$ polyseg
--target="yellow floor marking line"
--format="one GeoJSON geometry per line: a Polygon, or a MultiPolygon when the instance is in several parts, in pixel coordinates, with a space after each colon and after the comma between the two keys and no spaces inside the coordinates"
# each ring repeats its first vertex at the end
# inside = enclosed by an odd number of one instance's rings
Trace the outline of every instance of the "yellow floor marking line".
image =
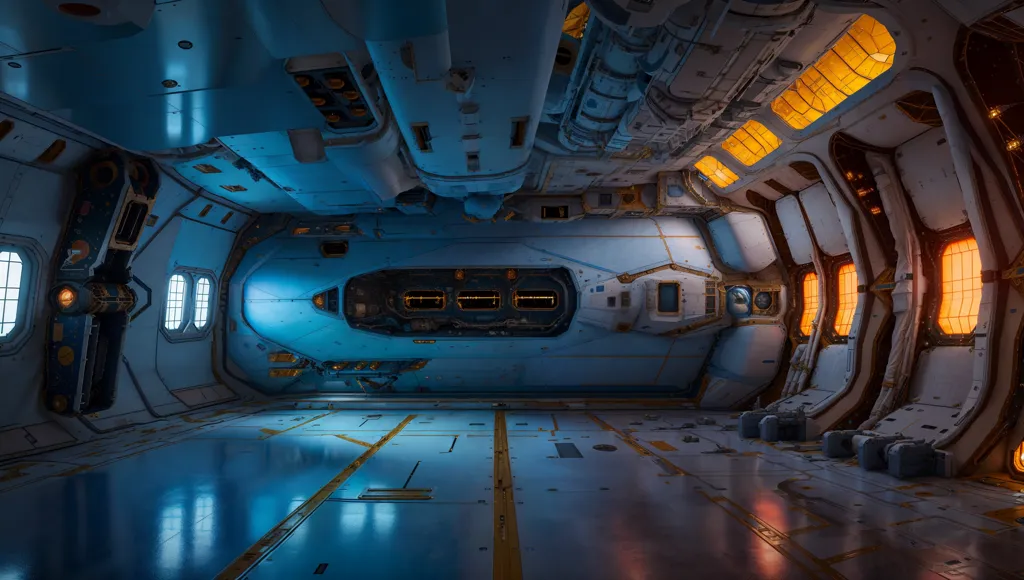
{"type": "Polygon", "coordinates": [[[676,448],[667,442],[663,441],[650,441],[650,444],[654,447],[659,450],[668,452],[673,451],[677,451],[677,448],[676,448]]]}
{"type": "Polygon", "coordinates": [[[612,431],[619,435],[620,439],[640,455],[650,457],[655,457],[661,464],[663,468],[670,472],[669,476],[678,475],[688,475],[684,470],[673,463],[666,458],[646,448],[635,438],[630,434],[614,427],[604,421],[592,413],[586,413],[587,416],[604,430],[608,431],[612,431]]]}
{"type": "Polygon", "coordinates": [[[336,434],[335,437],[367,448],[372,447],[372,444],[340,434],[336,434]]]}
{"type": "Polygon", "coordinates": [[[13,465],[4,469],[0,474],[0,482],[10,481],[28,475],[23,471],[35,465],[37,463],[30,462],[26,462],[13,465]]]}
{"type": "Polygon", "coordinates": [[[496,411],[495,419],[494,438],[493,486],[494,494],[493,508],[494,512],[493,562],[492,567],[494,580],[521,580],[523,576],[521,556],[513,490],[514,486],[509,453],[507,428],[504,411],[496,411]]]}
{"type": "Polygon", "coordinates": [[[1024,505],[1020,505],[1007,508],[986,512],[982,515],[986,517],[991,518],[1010,525],[1016,527],[1020,526],[1017,520],[1024,517],[1024,505]]]}
{"type": "Polygon", "coordinates": [[[337,411],[331,411],[329,412],[323,413],[305,421],[301,422],[286,429],[280,430],[265,428],[261,428],[260,431],[268,436],[262,437],[259,439],[264,440],[277,435],[299,428],[336,412],[337,411]]]}
{"type": "Polygon", "coordinates": [[[557,418],[555,414],[551,414],[552,424],[553,422],[553,428],[550,435],[554,436],[559,429],[557,418]]]}
{"type": "Polygon", "coordinates": [[[722,496],[713,497],[702,491],[698,491],[701,495],[722,508],[729,516],[752,531],[779,553],[814,578],[821,578],[833,580],[844,580],[844,576],[833,569],[828,562],[815,556],[782,532],[726,497],[722,496]]]}
{"type": "Polygon", "coordinates": [[[859,556],[874,552],[882,549],[882,545],[874,545],[853,550],[830,557],[823,561],[829,565],[834,565],[859,556]]]}
{"type": "Polygon", "coordinates": [[[238,579],[242,577],[257,565],[279,545],[283,542],[359,468],[418,416],[409,414],[400,424],[374,444],[312,496],[308,499],[218,574],[216,580],[238,579]]]}

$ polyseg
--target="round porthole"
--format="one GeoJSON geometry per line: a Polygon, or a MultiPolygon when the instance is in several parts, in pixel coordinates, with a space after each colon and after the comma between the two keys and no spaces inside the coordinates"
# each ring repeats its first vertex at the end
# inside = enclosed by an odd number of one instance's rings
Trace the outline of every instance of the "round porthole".
{"type": "Polygon", "coordinates": [[[760,310],[767,310],[771,308],[773,301],[772,295],[768,292],[758,292],[754,298],[754,303],[756,307],[760,310]]]}
{"type": "Polygon", "coordinates": [[[733,286],[727,291],[726,298],[726,303],[729,314],[735,317],[741,318],[750,316],[752,312],[752,300],[750,288],[739,286],[733,286]]]}

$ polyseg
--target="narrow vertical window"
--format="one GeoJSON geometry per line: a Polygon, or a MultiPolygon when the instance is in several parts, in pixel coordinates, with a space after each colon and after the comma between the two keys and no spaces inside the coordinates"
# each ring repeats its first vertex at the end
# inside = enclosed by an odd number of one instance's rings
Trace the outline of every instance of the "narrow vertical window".
{"type": "Polygon", "coordinates": [[[23,272],[23,263],[20,255],[15,251],[2,251],[0,255],[0,338],[9,336],[14,330],[17,323],[23,272]]]}
{"type": "Polygon", "coordinates": [[[179,274],[175,274],[169,279],[167,301],[165,311],[165,328],[169,330],[178,330],[182,327],[185,301],[186,281],[183,275],[179,274]]]}
{"type": "Polygon", "coordinates": [[[971,238],[950,243],[944,248],[941,258],[941,295],[938,318],[938,323],[942,333],[950,335],[963,335],[972,333],[976,327],[982,292],[981,261],[976,239],[971,238]]]}
{"type": "Polygon", "coordinates": [[[196,329],[201,330],[205,328],[209,321],[212,283],[208,277],[203,276],[198,278],[196,282],[193,321],[196,329]]]}
{"type": "Polygon", "coordinates": [[[839,335],[844,337],[848,336],[852,327],[853,319],[858,300],[858,279],[855,267],[851,262],[840,267],[838,273],[838,305],[834,325],[835,332],[839,335]]]}
{"type": "Polygon", "coordinates": [[[810,336],[813,330],[813,325],[819,309],[818,278],[816,272],[810,272],[805,275],[802,282],[802,289],[803,307],[800,322],[800,332],[806,336],[810,336]]]}

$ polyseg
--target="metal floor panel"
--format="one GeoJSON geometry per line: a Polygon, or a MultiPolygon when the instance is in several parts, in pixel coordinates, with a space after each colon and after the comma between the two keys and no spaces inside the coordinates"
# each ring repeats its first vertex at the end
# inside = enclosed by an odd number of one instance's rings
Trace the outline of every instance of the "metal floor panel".
{"type": "Polygon", "coordinates": [[[233,563],[252,578],[510,579],[555,580],[715,578],[726,579],[1012,578],[1024,573],[1024,507],[1023,484],[935,478],[902,481],[786,445],[739,439],[727,415],[714,415],[717,424],[698,425],[699,411],[643,412],[514,411],[504,414],[505,430],[496,429],[494,410],[404,410],[390,407],[385,410],[329,410],[312,412],[272,409],[168,420],[166,424],[122,433],[0,467],[0,580],[50,579],[200,579],[213,577],[233,563]],[[513,481],[497,483],[500,454],[506,440],[513,481]],[[559,453],[557,445],[575,445],[576,453],[559,453]],[[496,523],[498,513],[508,513],[504,528],[496,523]],[[250,563],[243,554],[259,553],[250,563]]]}

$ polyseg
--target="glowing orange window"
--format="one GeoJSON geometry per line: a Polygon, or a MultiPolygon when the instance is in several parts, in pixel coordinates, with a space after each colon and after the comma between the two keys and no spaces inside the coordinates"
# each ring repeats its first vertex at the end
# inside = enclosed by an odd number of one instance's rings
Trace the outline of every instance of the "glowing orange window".
{"type": "Polygon", "coordinates": [[[819,308],[818,279],[816,273],[810,272],[804,276],[802,284],[803,308],[800,321],[800,332],[806,336],[810,336],[813,329],[813,324],[819,308]]]}
{"type": "Polygon", "coordinates": [[[1019,473],[1024,473],[1024,442],[1021,443],[1014,452],[1013,461],[1014,459],[1014,467],[1019,473]]]}
{"type": "Polygon", "coordinates": [[[972,334],[977,323],[982,288],[980,256],[976,240],[970,238],[948,244],[943,251],[941,258],[941,296],[938,319],[939,327],[943,333],[953,335],[972,334]]]}
{"type": "Polygon", "coordinates": [[[838,305],[834,325],[835,332],[841,336],[848,336],[852,327],[853,319],[858,300],[857,288],[859,283],[855,267],[851,262],[840,267],[838,274],[838,305]]]}

